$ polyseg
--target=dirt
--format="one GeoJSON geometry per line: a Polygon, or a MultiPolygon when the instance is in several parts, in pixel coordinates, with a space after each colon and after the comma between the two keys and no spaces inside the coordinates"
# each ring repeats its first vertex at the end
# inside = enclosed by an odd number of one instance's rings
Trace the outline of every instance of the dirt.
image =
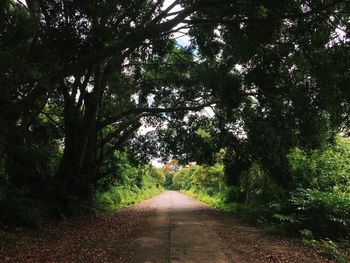
{"type": "Polygon", "coordinates": [[[91,219],[87,218],[47,224],[43,228],[35,230],[19,230],[15,232],[0,230],[0,239],[2,243],[0,250],[0,262],[150,262],[196,262],[200,263],[225,262],[333,262],[322,257],[319,251],[303,246],[296,240],[275,236],[245,224],[230,215],[209,208],[201,203],[176,191],[167,191],[151,199],[109,215],[100,215],[96,218],[91,219]]]}

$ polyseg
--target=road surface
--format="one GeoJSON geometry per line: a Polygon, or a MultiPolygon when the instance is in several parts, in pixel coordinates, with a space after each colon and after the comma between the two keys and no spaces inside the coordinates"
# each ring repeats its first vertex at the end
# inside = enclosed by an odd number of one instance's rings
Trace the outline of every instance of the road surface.
{"type": "Polygon", "coordinates": [[[271,235],[260,229],[252,227],[238,220],[234,216],[211,209],[205,205],[185,195],[175,191],[167,191],[155,197],[124,209],[108,214],[104,213],[98,214],[96,218],[82,217],[64,220],[60,222],[50,221],[38,229],[19,229],[15,231],[9,231],[0,227],[0,262],[14,262],[19,263],[40,262],[51,263],[56,262],[107,263],[159,263],[224,263],[228,262],[243,263],[247,262],[252,263],[278,262],[283,263],[320,262],[333,262],[323,258],[317,250],[301,246],[298,241],[271,235]]]}
{"type": "Polygon", "coordinates": [[[214,211],[203,204],[179,192],[173,191],[167,191],[148,201],[156,212],[152,215],[133,238],[133,255],[130,262],[135,263],[145,262],[149,263],[182,262],[200,263],[249,262],[326,262],[314,252],[300,246],[295,242],[278,238],[267,234],[263,231],[246,225],[228,215],[214,211]]]}

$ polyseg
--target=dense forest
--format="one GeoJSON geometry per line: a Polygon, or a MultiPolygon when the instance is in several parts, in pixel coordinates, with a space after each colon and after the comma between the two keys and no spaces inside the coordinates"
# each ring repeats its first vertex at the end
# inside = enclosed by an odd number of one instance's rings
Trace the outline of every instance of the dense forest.
{"type": "MultiPolygon", "coordinates": [[[[52,0],[0,0],[0,226],[39,226],[44,218],[57,218],[120,208],[160,192],[165,187],[182,190],[216,206],[239,214],[251,221],[283,231],[298,233],[311,242],[315,238],[348,238],[350,229],[350,142],[348,138],[350,118],[350,6],[347,0],[238,0],[175,0],[171,1],[131,0],[52,0]],[[157,158],[169,163],[162,169],[153,168],[149,163],[157,158]],[[178,40],[184,37],[188,40],[185,45],[178,40]]],[[[332,249],[334,244],[324,241],[332,249]]]]}

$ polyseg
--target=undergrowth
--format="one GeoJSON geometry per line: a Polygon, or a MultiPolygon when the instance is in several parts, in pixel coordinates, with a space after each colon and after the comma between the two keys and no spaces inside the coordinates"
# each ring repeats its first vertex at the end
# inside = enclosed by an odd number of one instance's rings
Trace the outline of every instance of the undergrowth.
{"type": "Polygon", "coordinates": [[[132,188],[124,186],[114,186],[109,191],[102,193],[97,193],[96,197],[95,206],[100,211],[110,212],[138,203],[143,200],[148,199],[164,191],[164,188],[158,187],[147,188],[149,189],[132,188]]]}
{"type": "Polygon", "coordinates": [[[288,166],[291,179],[287,185],[282,185],[276,182],[269,172],[257,161],[253,161],[249,167],[241,174],[234,185],[228,186],[226,179],[228,175],[224,173],[224,165],[220,163],[210,166],[193,165],[182,169],[173,175],[173,187],[209,205],[214,208],[233,213],[248,222],[261,227],[270,232],[285,235],[298,236],[302,239],[304,244],[308,243],[321,248],[326,256],[340,262],[349,262],[346,255],[349,248],[343,240],[349,240],[350,230],[350,143],[348,139],[337,138],[336,142],[322,149],[309,151],[304,151],[298,148],[292,149],[288,155],[288,166]],[[312,233],[312,238],[306,239],[304,233],[312,233]]]}

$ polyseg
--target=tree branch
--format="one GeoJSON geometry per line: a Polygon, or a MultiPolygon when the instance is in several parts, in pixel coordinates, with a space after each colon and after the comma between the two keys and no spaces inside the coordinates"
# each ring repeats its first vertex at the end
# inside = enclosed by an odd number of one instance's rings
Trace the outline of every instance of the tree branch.
{"type": "Polygon", "coordinates": [[[267,18],[249,18],[247,17],[235,19],[224,19],[220,18],[214,19],[198,19],[184,20],[183,23],[195,25],[196,24],[211,24],[215,23],[220,24],[225,24],[240,23],[252,21],[264,22],[265,21],[271,21],[283,19],[294,19],[306,17],[326,10],[333,7],[338,4],[347,2],[342,0],[341,0],[337,0],[330,3],[326,4],[319,8],[315,8],[307,12],[294,13],[286,14],[279,16],[271,16],[267,18]]]}
{"type": "Polygon", "coordinates": [[[44,115],[54,124],[63,131],[64,131],[64,127],[53,119],[52,117],[45,112],[41,110],[40,113],[44,115]]]}
{"type": "Polygon", "coordinates": [[[122,118],[129,116],[127,115],[142,113],[150,113],[153,115],[161,113],[170,113],[186,111],[197,111],[202,109],[208,106],[218,103],[218,101],[214,102],[212,102],[204,103],[200,105],[190,106],[183,106],[164,108],[137,108],[131,109],[116,115],[109,117],[102,121],[98,124],[98,129],[101,129],[108,125],[113,123],[116,122],[122,118]]]}
{"type": "Polygon", "coordinates": [[[115,137],[116,137],[122,133],[122,132],[135,123],[138,123],[141,118],[149,116],[152,116],[152,114],[148,113],[143,113],[130,120],[128,120],[121,124],[121,126],[119,127],[114,131],[110,133],[100,140],[97,145],[97,148],[103,147],[103,146],[115,137]]]}

